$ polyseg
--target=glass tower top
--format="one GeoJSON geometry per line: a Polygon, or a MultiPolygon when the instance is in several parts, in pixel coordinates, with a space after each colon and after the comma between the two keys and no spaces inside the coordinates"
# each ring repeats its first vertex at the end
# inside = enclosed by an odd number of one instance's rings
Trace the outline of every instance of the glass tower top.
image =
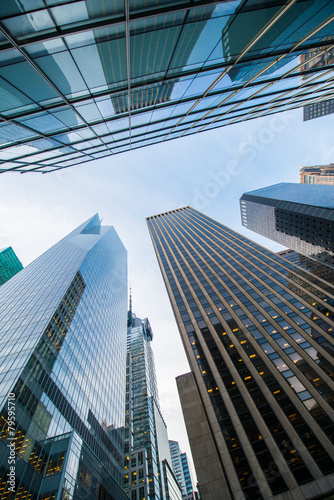
{"type": "Polygon", "coordinates": [[[38,0],[24,1],[8,0],[0,4],[0,117],[0,171],[39,171],[45,173],[122,152],[313,103],[325,98],[332,90],[334,0],[255,2],[251,0],[186,1],[118,0],[107,2],[100,0],[38,0]]]}

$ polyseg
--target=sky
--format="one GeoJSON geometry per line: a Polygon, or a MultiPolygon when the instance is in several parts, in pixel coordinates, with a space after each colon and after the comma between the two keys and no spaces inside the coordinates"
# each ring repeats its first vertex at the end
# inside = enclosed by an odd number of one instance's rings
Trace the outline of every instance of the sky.
{"type": "Polygon", "coordinates": [[[174,377],[190,371],[187,362],[144,218],[160,213],[189,205],[276,252],[283,248],[241,226],[239,200],[242,193],[281,182],[298,182],[298,174],[300,166],[334,163],[334,149],[333,136],[334,114],[306,122],[302,122],[302,108],[213,130],[117,155],[50,174],[30,173],[6,173],[0,175],[0,248],[12,246],[23,265],[27,265],[76,227],[96,213],[103,219],[102,225],[113,225],[128,251],[129,285],[132,289],[133,311],[140,318],[148,317],[154,333],[153,346],[155,357],[161,408],[168,428],[169,439],[179,441],[181,451],[190,452],[174,377]]]}

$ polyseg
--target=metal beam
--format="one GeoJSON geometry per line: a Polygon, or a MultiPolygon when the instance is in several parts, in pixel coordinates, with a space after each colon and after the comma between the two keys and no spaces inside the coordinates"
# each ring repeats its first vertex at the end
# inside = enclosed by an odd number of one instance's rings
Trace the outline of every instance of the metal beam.
{"type": "MultiPolygon", "coordinates": [[[[29,131],[37,134],[42,137],[34,137],[30,139],[25,139],[14,141],[9,144],[0,145],[0,151],[12,147],[18,146],[24,144],[28,144],[41,138],[49,139],[57,141],[55,136],[61,133],[74,132],[79,132],[87,127],[78,125],[68,130],[60,130],[56,132],[48,133],[41,133],[29,127],[26,127],[29,131]]],[[[246,100],[249,101],[256,98],[258,93],[263,91],[270,87],[272,82],[277,80],[273,78],[260,82],[265,86],[255,93],[246,100]]],[[[264,98],[272,95],[290,92],[301,88],[300,85],[279,91],[275,91],[263,94],[264,98]]],[[[92,127],[113,122],[118,119],[118,116],[107,119],[103,119],[96,121],[90,123],[92,127]]],[[[318,86],[320,82],[314,82],[314,80],[305,81],[303,85],[308,89],[312,89],[318,86]]],[[[118,131],[99,135],[99,139],[113,135],[117,138],[117,134],[128,130],[127,128],[123,128],[118,131]]],[[[60,147],[68,147],[87,142],[87,139],[83,139],[78,141],[74,141],[67,145],[59,141],[60,147]]],[[[152,121],[152,124],[164,123],[169,120],[174,120],[177,116],[177,115],[170,118],[164,118],[160,120],[156,120],[152,121]]],[[[211,92],[210,96],[221,95],[225,93],[229,93],[230,89],[228,89],[211,92]]],[[[326,72],[322,67],[320,76],[324,73],[330,73],[332,68],[334,70],[334,65],[326,66],[326,72]]],[[[180,101],[180,104],[194,100],[198,97],[196,95],[180,101]]],[[[233,101],[234,104],[241,104],[246,102],[243,98],[233,101]]],[[[163,105],[163,107],[171,107],[176,104],[172,102],[168,102],[163,105]]],[[[285,79],[295,78],[295,75],[289,74],[285,79]]],[[[14,125],[17,123],[12,120],[5,120],[14,125]]],[[[137,125],[133,127],[134,131],[143,125],[137,125]]],[[[153,110],[154,106],[146,108],[144,110],[153,110]]],[[[258,85],[255,82],[249,87],[258,85]]],[[[49,148],[47,151],[59,148],[49,148]]],[[[216,108],[215,106],[212,110],[213,112],[216,108]]],[[[90,138],[88,140],[94,140],[94,138],[90,138]]],[[[183,115],[179,115],[180,119],[183,115]]]]}

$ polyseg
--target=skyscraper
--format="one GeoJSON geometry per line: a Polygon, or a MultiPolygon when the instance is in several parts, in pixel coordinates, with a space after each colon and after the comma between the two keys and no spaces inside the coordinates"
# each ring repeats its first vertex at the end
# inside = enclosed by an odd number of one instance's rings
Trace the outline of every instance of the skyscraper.
{"type": "Polygon", "coordinates": [[[186,453],[182,453],[180,449],[178,441],[169,440],[169,445],[172,463],[173,471],[182,491],[182,498],[185,498],[189,496],[192,498],[193,496],[193,486],[189,466],[187,455],[186,453]]]}
{"type": "Polygon", "coordinates": [[[83,498],[118,500],[128,498],[122,488],[123,476],[126,347],[127,273],[127,253],[114,228],[101,226],[99,216],[95,215],[72,232],[29,265],[0,288],[0,321],[1,343],[0,407],[1,412],[0,468],[2,498],[40,500],[83,498]]]}
{"type": "Polygon", "coordinates": [[[299,182],[305,184],[313,184],[330,185],[334,185],[334,164],[328,164],[330,165],[310,166],[300,167],[299,178],[299,182]]]}
{"type": "Polygon", "coordinates": [[[294,251],[294,250],[289,249],[277,252],[277,254],[299,266],[315,275],[316,277],[321,278],[330,283],[334,285],[334,269],[327,266],[294,251]]]}
{"type": "Polygon", "coordinates": [[[132,500],[141,500],[145,499],[156,500],[181,500],[181,491],[171,469],[172,462],[169,451],[167,429],[160,410],[154,357],[151,345],[153,334],[150,324],[147,318],[143,320],[137,317],[132,311],[132,302],[130,296],[130,305],[128,313],[127,362],[126,412],[125,431],[125,476],[124,487],[132,500]]]}
{"type": "Polygon", "coordinates": [[[186,495],[186,486],[183,468],[182,464],[180,447],[178,442],[173,440],[169,440],[169,445],[171,457],[173,471],[182,491],[182,496],[186,495]]]}
{"type": "Polygon", "coordinates": [[[333,419],[334,397],[333,385],[334,369],[334,287],[319,279],[311,281],[307,272],[190,207],[186,207],[147,218],[147,223],[190,366],[191,372],[176,378],[202,498],[234,500],[287,499],[293,498],[307,500],[327,497],[334,492],[334,424],[333,419]]]}
{"type": "MultiPolygon", "coordinates": [[[[312,74],[307,71],[304,73],[305,70],[310,70],[314,68],[320,68],[331,67],[334,62],[334,48],[324,51],[322,47],[318,47],[300,55],[299,60],[301,64],[300,71],[305,74],[300,78],[304,81],[308,79],[312,74]]],[[[303,107],[303,120],[306,121],[322,116],[330,114],[334,112],[334,99],[325,99],[320,96],[312,103],[303,107]]],[[[331,92],[327,95],[331,98],[331,92]]]]}
{"type": "Polygon", "coordinates": [[[186,491],[186,495],[184,496],[189,496],[193,494],[193,486],[190,471],[187,455],[186,453],[181,453],[181,459],[182,467],[185,481],[186,491]]]}
{"type": "Polygon", "coordinates": [[[7,281],[13,276],[20,271],[23,267],[21,263],[12,248],[13,247],[8,247],[0,250],[0,286],[7,281]]]}
{"type": "Polygon", "coordinates": [[[45,173],[152,144],[258,117],[303,106],[332,97],[333,85],[331,74],[334,0],[322,0],[261,2],[232,0],[155,2],[84,0],[77,2],[70,0],[54,0],[46,4],[38,0],[28,2],[9,0],[0,4],[1,38],[0,43],[1,65],[0,70],[1,104],[0,151],[1,171],[39,171],[45,173]],[[318,60],[327,60],[327,66],[318,64],[318,60]]]}
{"type": "Polygon", "coordinates": [[[269,238],[314,260],[334,268],[334,199],[332,186],[286,183],[282,183],[243,194],[240,200],[242,224],[249,229],[269,238]]]}

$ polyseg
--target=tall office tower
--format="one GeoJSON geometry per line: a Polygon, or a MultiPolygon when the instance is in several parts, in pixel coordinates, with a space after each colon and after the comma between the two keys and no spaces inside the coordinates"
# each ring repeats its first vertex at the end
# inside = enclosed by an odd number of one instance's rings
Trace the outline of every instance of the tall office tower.
{"type": "Polygon", "coordinates": [[[14,500],[99,499],[118,500],[128,498],[122,488],[123,474],[126,350],[127,272],[127,258],[126,251],[114,228],[101,226],[99,216],[95,215],[55,245],[7,282],[0,287],[0,322],[1,354],[0,401],[1,419],[0,456],[1,498],[14,500]]]}
{"type": "Polygon", "coordinates": [[[153,339],[152,329],[147,318],[143,320],[135,316],[132,311],[131,297],[128,315],[126,403],[125,438],[125,456],[124,463],[125,473],[124,488],[132,500],[141,500],[145,499],[156,500],[179,500],[181,496],[181,491],[171,471],[171,460],[168,443],[167,429],[160,410],[154,358],[151,343],[153,339]]]}
{"type": "Polygon", "coordinates": [[[301,167],[299,173],[299,182],[303,184],[313,184],[330,185],[334,185],[334,164],[328,164],[330,165],[313,166],[309,166],[301,167]]]}
{"type": "MultiPolygon", "coordinates": [[[[330,68],[334,62],[334,48],[332,47],[328,48],[328,50],[322,50],[327,47],[325,45],[323,46],[315,47],[299,55],[299,60],[300,64],[299,71],[301,75],[301,79],[302,81],[306,80],[310,78],[312,74],[309,73],[305,70],[310,70],[321,67],[321,68],[328,67],[330,68]]],[[[332,37],[325,37],[323,41],[330,41],[332,37]]]]}
{"type": "Polygon", "coordinates": [[[282,183],[243,194],[240,201],[242,224],[250,230],[267,237],[316,261],[334,268],[334,199],[332,186],[286,183],[282,183]]]}
{"type": "Polygon", "coordinates": [[[182,496],[186,495],[186,484],[184,474],[181,457],[181,452],[178,441],[169,440],[169,445],[173,471],[182,491],[182,496]]]}
{"type": "Polygon", "coordinates": [[[169,440],[169,445],[172,463],[172,468],[174,473],[182,492],[182,499],[189,498],[193,499],[194,495],[192,480],[190,472],[189,465],[186,453],[182,453],[179,446],[179,443],[176,441],[169,440]]]}
{"type": "Polygon", "coordinates": [[[0,250],[0,286],[7,281],[13,276],[23,269],[23,267],[21,263],[12,248],[13,247],[8,247],[0,250]]]}
{"type": "Polygon", "coordinates": [[[193,494],[193,486],[190,471],[187,455],[186,453],[181,453],[181,460],[184,478],[185,482],[186,489],[186,493],[185,497],[190,496],[193,494]]]}
{"type": "Polygon", "coordinates": [[[321,499],[334,492],[334,424],[333,419],[334,397],[333,385],[334,369],[334,287],[320,280],[310,282],[309,274],[288,261],[190,207],[186,207],[147,218],[148,226],[190,366],[191,372],[176,378],[201,494],[202,500],[254,500],[321,499]]]}
{"type": "Polygon", "coordinates": [[[207,1],[176,0],[172,2],[147,1],[139,3],[133,0],[107,2],[103,0],[54,0],[44,3],[40,0],[23,1],[8,0],[0,3],[0,84],[1,88],[0,171],[35,172],[45,173],[134,149],[258,117],[303,106],[332,97],[333,86],[331,54],[332,50],[334,0],[281,0],[266,2],[225,0],[207,1]],[[316,63],[320,58],[329,62],[326,66],[316,63]]]}
{"type": "Polygon", "coordinates": [[[329,282],[330,284],[334,285],[334,270],[331,268],[325,265],[315,261],[291,249],[287,249],[276,253],[277,254],[295,264],[310,272],[317,277],[329,282]]]}

